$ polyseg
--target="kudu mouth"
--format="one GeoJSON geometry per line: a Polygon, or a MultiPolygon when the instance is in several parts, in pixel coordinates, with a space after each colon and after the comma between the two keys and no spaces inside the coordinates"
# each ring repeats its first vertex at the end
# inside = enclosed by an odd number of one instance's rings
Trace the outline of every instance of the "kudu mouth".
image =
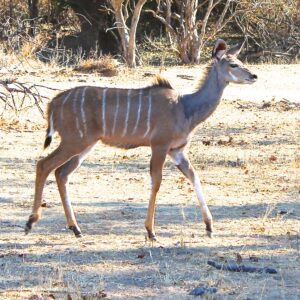
{"type": "Polygon", "coordinates": [[[251,84],[257,81],[257,77],[258,79],[257,75],[253,74],[252,74],[249,76],[250,77],[245,80],[247,84],[248,83],[251,84]]]}

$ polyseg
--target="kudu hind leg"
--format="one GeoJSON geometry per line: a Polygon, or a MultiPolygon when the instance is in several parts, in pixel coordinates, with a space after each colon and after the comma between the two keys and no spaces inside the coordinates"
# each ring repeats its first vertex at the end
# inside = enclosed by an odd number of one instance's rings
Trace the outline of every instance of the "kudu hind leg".
{"type": "Polygon", "coordinates": [[[175,162],[178,168],[185,176],[185,177],[189,179],[193,185],[195,189],[198,200],[199,200],[202,217],[204,222],[206,226],[206,232],[209,237],[212,237],[213,227],[213,221],[211,213],[206,203],[203,193],[201,185],[200,180],[194,168],[188,158],[188,156],[181,151],[170,151],[169,154],[175,162]]]}
{"type": "Polygon", "coordinates": [[[63,206],[65,214],[67,221],[68,228],[73,231],[76,237],[82,237],[81,231],[77,223],[73,209],[71,203],[68,190],[68,182],[71,175],[79,168],[87,154],[89,153],[93,146],[90,146],[80,154],[72,158],[67,162],[55,170],[55,174],[58,187],[63,206]]]}
{"type": "Polygon", "coordinates": [[[79,152],[79,154],[82,150],[80,151],[76,150],[73,148],[69,148],[64,144],[61,143],[60,146],[46,157],[38,161],[36,169],[35,193],[32,213],[29,218],[25,226],[25,234],[29,233],[32,228],[33,223],[36,223],[41,217],[42,209],[41,205],[44,186],[47,178],[50,172],[54,170],[63,164],[79,152]]]}
{"type": "Polygon", "coordinates": [[[152,155],[150,164],[151,186],[151,194],[147,213],[147,217],[145,222],[145,226],[148,234],[148,238],[151,240],[156,240],[154,228],[155,205],[156,200],[156,196],[161,184],[162,176],[162,170],[165,160],[167,153],[166,147],[152,147],[152,155]]]}

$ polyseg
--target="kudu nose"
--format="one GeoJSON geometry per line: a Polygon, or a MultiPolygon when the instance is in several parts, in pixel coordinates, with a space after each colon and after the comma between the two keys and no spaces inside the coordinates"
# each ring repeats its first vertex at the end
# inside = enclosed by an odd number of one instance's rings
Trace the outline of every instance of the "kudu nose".
{"type": "Polygon", "coordinates": [[[251,79],[257,79],[257,75],[253,74],[251,75],[251,79]]]}

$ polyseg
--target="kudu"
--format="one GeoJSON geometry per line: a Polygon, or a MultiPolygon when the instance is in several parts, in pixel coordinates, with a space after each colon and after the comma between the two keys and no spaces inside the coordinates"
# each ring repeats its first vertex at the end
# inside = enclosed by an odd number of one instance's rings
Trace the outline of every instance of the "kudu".
{"type": "Polygon", "coordinates": [[[33,224],[40,219],[42,208],[41,204],[42,194],[46,179],[51,171],[55,170],[56,178],[69,229],[73,230],[76,237],[81,236],[81,232],[76,220],[69,197],[68,188],[69,177],[80,165],[87,154],[99,140],[108,145],[128,149],[143,146],[150,146],[152,153],[150,164],[151,186],[151,194],[145,224],[149,239],[155,240],[154,219],[156,196],[161,184],[163,167],[167,154],[172,158],[180,171],[193,183],[200,206],[201,212],[206,228],[207,235],[211,236],[213,231],[212,216],[204,198],[199,178],[188,158],[187,149],[195,128],[212,114],[218,105],[224,89],[230,82],[237,83],[254,83],[258,77],[251,73],[236,57],[240,51],[241,47],[236,46],[228,50],[225,41],[218,39],[212,52],[212,62],[207,70],[206,77],[195,92],[182,95],[173,89],[167,80],[158,77],[153,85],[139,89],[128,89],[85,86],[73,88],[57,95],[48,106],[48,125],[45,148],[50,144],[53,134],[56,130],[62,139],[57,149],[37,163],[34,204],[33,209],[25,228],[26,234],[30,231],[33,224]]]}

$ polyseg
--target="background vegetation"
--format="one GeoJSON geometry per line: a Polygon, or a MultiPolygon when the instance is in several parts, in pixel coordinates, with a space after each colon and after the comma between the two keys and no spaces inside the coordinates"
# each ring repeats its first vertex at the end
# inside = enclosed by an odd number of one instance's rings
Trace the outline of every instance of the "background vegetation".
{"type": "Polygon", "coordinates": [[[240,42],[246,39],[246,50],[247,58],[252,61],[280,61],[288,62],[297,60],[300,56],[300,30],[299,1],[266,0],[208,0],[204,1],[192,0],[116,0],[112,1],[88,0],[0,0],[0,40],[2,51],[19,53],[26,57],[34,56],[46,62],[54,58],[62,64],[74,63],[80,58],[98,57],[109,54],[119,58],[132,67],[144,63],[198,63],[204,61],[210,54],[205,52],[208,47],[217,37],[221,37],[232,43],[240,42]]]}
{"type": "Polygon", "coordinates": [[[54,175],[50,175],[44,195],[43,218],[30,235],[24,236],[24,225],[31,211],[35,181],[36,160],[47,155],[60,141],[59,137],[54,137],[52,148],[42,154],[42,144],[45,137],[47,103],[60,91],[86,85],[139,88],[145,86],[152,76],[163,70],[163,74],[181,94],[191,92],[206,66],[180,64],[204,63],[210,56],[209,51],[216,38],[223,37],[230,45],[247,40],[243,61],[285,63],[299,61],[299,1],[244,1],[213,0],[109,1],[0,0],[0,259],[0,300],[27,299],[33,300],[58,299],[197,299],[188,294],[198,286],[215,287],[218,293],[200,296],[206,299],[299,299],[300,291],[300,171],[300,107],[299,98],[300,64],[257,64],[249,67],[259,77],[255,85],[229,85],[217,110],[199,129],[192,140],[189,155],[200,176],[205,194],[214,218],[215,239],[206,238],[194,190],[169,160],[165,163],[163,184],[160,190],[156,214],[156,224],[159,243],[145,242],[144,222],[149,194],[149,147],[124,151],[99,144],[71,179],[71,197],[84,237],[77,240],[65,227],[65,219],[54,175]],[[268,267],[277,269],[277,274],[221,271],[207,264],[209,259],[223,264],[238,264],[260,268],[268,267]],[[139,63],[143,66],[131,70],[126,64],[133,67],[139,63]]]}

